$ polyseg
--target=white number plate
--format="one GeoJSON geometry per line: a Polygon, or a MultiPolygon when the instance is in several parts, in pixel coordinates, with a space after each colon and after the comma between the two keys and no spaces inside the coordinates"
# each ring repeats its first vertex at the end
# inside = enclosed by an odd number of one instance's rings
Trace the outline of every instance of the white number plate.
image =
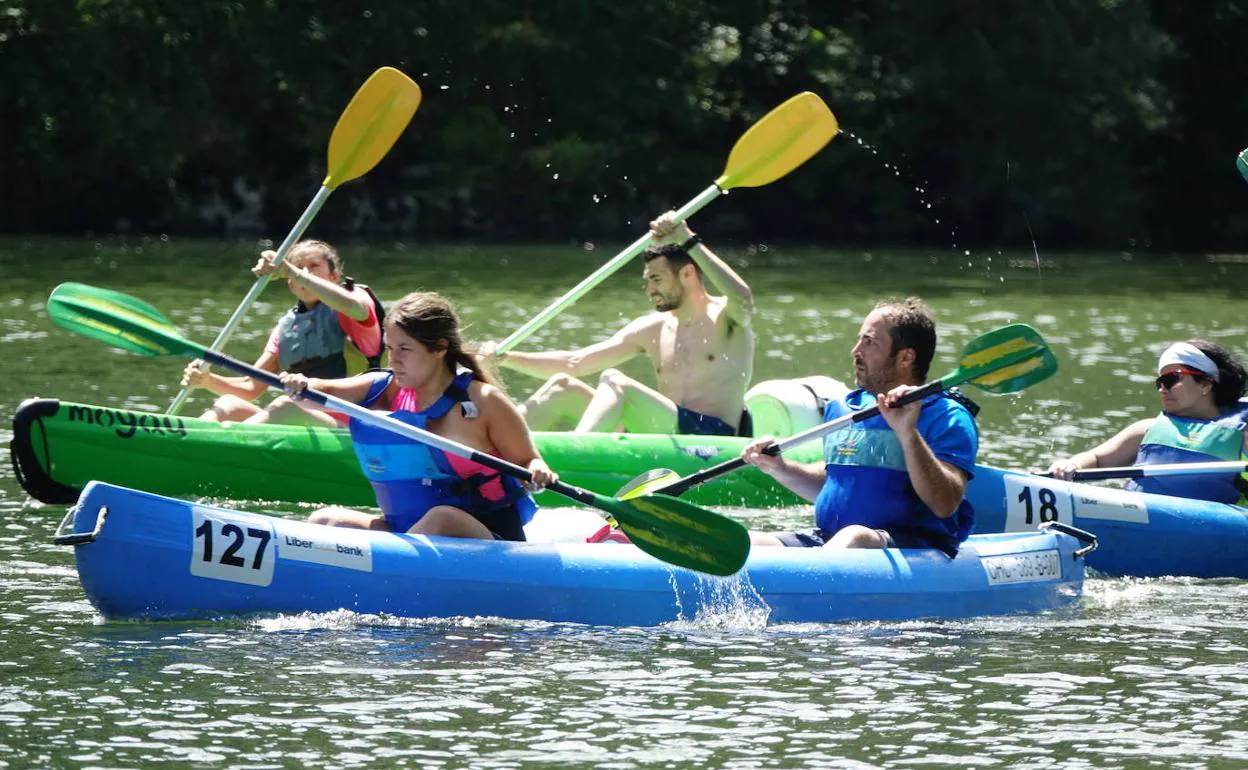
{"type": "Polygon", "coordinates": [[[260,518],[237,516],[195,507],[193,511],[193,524],[190,569],[191,574],[202,577],[268,587],[272,582],[275,552],[274,533],[270,523],[260,518]]]}
{"type": "Polygon", "coordinates": [[[1006,501],[1006,520],[1005,531],[1029,531],[1050,520],[1079,525],[1083,522],[1074,520],[1098,519],[1148,524],[1149,514],[1142,494],[1115,488],[1073,483],[1027,475],[1006,475],[1004,479],[1006,501]]]}
{"type": "Polygon", "coordinates": [[[1061,575],[1060,556],[1056,549],[1049,550],[1005,555],[979,557],[990,585],[1032,582],[1038,582],[1059,579],[1061,575]]]}
{"type": "Polygon", "coordinates": [[[1033,531],[1045,522],[1055,521],[1073,523],[1073,508],[1070,493],[1066,482],[1029,475],[1006,475],[1004,479],[1006,500],[1006,532],[1033,531]]]}

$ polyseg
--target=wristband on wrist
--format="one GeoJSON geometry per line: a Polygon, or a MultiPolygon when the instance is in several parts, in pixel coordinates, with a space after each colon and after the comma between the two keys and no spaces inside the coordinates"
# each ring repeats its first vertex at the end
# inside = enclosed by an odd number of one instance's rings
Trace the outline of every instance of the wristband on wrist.
{"type": "Polygon", "coordinates": [[[703,241],[702,240],[701,236],[695,233],[687,240],[680,244],[680,250],[684,252],[688,252],[703,241]]]}

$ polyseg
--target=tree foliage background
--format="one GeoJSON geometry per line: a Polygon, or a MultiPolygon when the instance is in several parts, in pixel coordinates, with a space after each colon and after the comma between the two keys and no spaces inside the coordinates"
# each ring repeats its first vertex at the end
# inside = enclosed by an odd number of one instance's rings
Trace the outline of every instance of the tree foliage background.
{"type": "Polygon", "coordinates": [[[0,0],[0,232],[69,234],[125,232],[207,234],[236,230],[284,234],[320,184],[332,125],[356,88],[379,65],[397,66],[422,84],[425,102],[391,154],[367,176],[342,188],[318,217],[318,229],[376,237],[568,240],[635,236],[640,220],[692,197],[718,175],[733,143],[751,122],[797,91],[815,90],[837,114],[844,132],[807,166],[761,191],[743,191],[699,217],[720,235],[828,243],[942,244],[1029,246],[1033,234],[1047,247],[1189,250],[1235,248],[1248,238],[1248,185],[1234,172],[1234,155],[1248,143],[1248,102],[1236,91],[1248,70],[1237,44],[1246,37],[1245,2],[1144,0],[374,0],[363,3],[302,0],[0,0]]]}

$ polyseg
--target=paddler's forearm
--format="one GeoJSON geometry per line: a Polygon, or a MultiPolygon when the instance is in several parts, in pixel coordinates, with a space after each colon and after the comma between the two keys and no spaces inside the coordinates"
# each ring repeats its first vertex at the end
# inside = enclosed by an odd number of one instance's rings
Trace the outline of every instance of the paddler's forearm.
{"type": "Polygon", "coordinates": [[[334,310],[344,314],[356,321],[365,321],[369,318],[368,308],[351,291],[336,283],[324,279],[304,269],[287,264],[286,270],[292,281],[308,288],[315,292],[319,299],[334,310]]]}
{"type": "Polygon", "coordinates": [[[753,313],[753,297],[751,288],[734,270],[703,243],[699,242],[688,251],[689,256],[695,261],[707,279],[715,289],[731,299],[735,299],[746,313],[753,313]]]}
{"type": "Polygon", "coordinates": [[[782,462],[775,467],[764,470],[780,483],[807,501],[814,502],[821,490],[826,479],[826,472],[822,463],[801,463],[784,460],[781,455],[782,462]]]}
{"type": "Polygon", "coordinates": [[[248,401],[252,401],[259,397],[266,389],[265,385],[256,381],[249,377],[226,377],[210,372],[204,378],[199,387],[220,396],[230,395],[248,401]]]}
{"type": "Polygon", "coordinates": [[[579,369],[580,358],[570,351],[529,352],[509,351],[498,358],[499,364],[504,367],[536,378],[547,378],[557,374],[564,373],[574,376],[581,376],[582,372],[579,369]]]}
{"type": "Polygon", "coordinates": [[[948,518],[956,512],[965,494],[966,478],[955,468],[937,459],[924,439],[916,432],[908,437],[899,437],[910,482],[920,500],[939,518],[948,518]]]}

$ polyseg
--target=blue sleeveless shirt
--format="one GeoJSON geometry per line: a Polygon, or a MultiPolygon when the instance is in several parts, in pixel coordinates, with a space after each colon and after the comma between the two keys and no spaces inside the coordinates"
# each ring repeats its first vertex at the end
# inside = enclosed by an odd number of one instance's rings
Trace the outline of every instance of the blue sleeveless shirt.
{"type": "MultiPolygon", "coordinates": [[[[824,457],[827,476],[815,503],[816,527],[828,534],[852,524],[888,531],[920,532],[934,543],[947,544],[946,552],[956,553],[957,545],[969,535],[974,525],[974,513],[970,502],[964,498],[951,518],[938,518],[918,496],[910,482],[900,442],[883,417],[879,415],[829,433],[824,439],[824,457]]],[[[951,464],[972,477],[978,446],[977,429],[969,409],[943,392],[924,399],[916,428],[938,460],[951,464]]],[[[860,388],[828,403],[824,412],[824,422],[875,406],[876,398],[860,388]]]]}
{"type": "MultiPolygon", "coordinates": [[[[480,487],[498,475],[478,474],[465,479],[456,472],[444,451],[404,437],[383,428],[372,426],[352,418],[349,424],[353,445],[361,468],[374,490],[378,504],[391,531],[405,532],[429,510],[438,505],[454,506],[476,517],[514,504],[523,525],[531,520],[538,507],[517,479],[507,476],[501,477],[504,493],[502,500],[488,500],[481,494],[480,487]]],[[[471,403],[466,390],[474,375],[466,371],[456,376],[451,386],[429,407],[419,412],[395,411],[390,416],[410,425],[427,430],[429,422],[445,415],[458,404],[471,403]]],[[[362,404],[368,406],[383,394],[393,379],[393,371],[378,371],[362,404]]]]}

